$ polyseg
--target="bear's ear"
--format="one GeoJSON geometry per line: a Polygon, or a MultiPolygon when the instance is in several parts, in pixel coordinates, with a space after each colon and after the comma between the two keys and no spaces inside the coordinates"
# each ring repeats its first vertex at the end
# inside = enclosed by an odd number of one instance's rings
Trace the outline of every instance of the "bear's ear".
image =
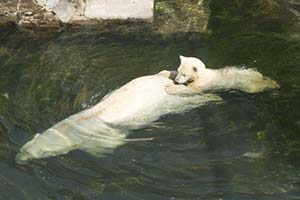
{"type": "Polygon", "coordinates": [[[182,61],[185,57],[181,55],[179,55],[180,60],[182,61]]]}
{"type": "Polygon", "coordinates": [[[197,72],[198,70],[194,65],[192,68],[194,72],[197,72]]]}

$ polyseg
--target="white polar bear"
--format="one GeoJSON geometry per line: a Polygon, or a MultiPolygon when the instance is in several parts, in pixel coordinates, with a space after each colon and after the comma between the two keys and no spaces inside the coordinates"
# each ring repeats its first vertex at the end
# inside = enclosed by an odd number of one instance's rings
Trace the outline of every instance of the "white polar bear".
{"type": "Polygon", "coordinates": [[[173,80],[166,77],[164,73],[140,77],[133,80],[116,90],[106,97],[99,103],[93,107],[73,115],[61,121],[41,134],[37,134],[32,140],[28,142],[20,149],[20,153],[16,157],[16,161],[21,164],[25,163],[33,159],[44,158],[68,153],[70,151],[76,149],[80,149],[95,155],[100,156],[106,153],[110,153],[117,147],[129,141],[139,141],[148,139],[126,139],[129,130],[140,128],[147,125],[156,120],[161,116],[168,113],[182,112],[199,106],[212,101],[221,101],[220,97],[212,94],[198,95],[187,97],[183,97],[168,95],[165,90],[166,84],[173,84],[173,80]]]}
{"type": "Polygon", "coordinates": [[[180,56],[181,63],[177,71],[178,72],[172,72],[172,77],[176,76],[175,80],[178,84],[177,85],[171,84],[167,84],[166,90],[169,94],[178,95],[193,95],[209,90],[227,90],[231,89],[240,90],[249,93],[255,93],[263,91],[267,89],[272,89],[280,87],[275,81],[263,76],[263,75],[254,69],[249,69],[232,67],[228,67],[216,70],[211,69],[207,69],[202,61],[197,58],[180,56]]]}
{"type": "Polygon", "coordinates": [[[156,120],[161,116],[170,113],[183,112],[202,105],[209,102],[222,100],[219,96],[212,94],[200,92],[210,89],[239,89],[248,92],[259,92],[265,89],[278,87],[275,81],[264,77],[258,72],[254,70],[227,68],[220,70],[212,70],[206,69],[204,64],[198,58],[189,58],[181,57],[181,64],[177,72],[162,71],[158,74],[136,78],[113,92],[93,107],[73,115],[59,122],[41,134],[37,134],[32,140],[28,142],[20,149],[20,153],[16,157],[16,161],[21,164],[33,159],[44,158],[68,153],[70,151],[76,149],[80,149],[99,156],[109,152],[126,142],[132,141],[149,140],[147,139],[126,139],[129,130],[137,129],[147,125],[156,120]],[[177,82],[185,85],[175,85],[173,79],[177,82]],[[202,95],[194,95],[200,93],[202,95]]]}

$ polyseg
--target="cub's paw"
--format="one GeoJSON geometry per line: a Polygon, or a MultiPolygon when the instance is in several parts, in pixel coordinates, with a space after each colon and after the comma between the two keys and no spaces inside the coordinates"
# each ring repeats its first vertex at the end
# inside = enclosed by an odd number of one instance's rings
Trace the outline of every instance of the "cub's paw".
{"type": "Polygon", "coordinates": [[[158,75],[168,78],[171,76],[171,72],[166,70],[162,70],[164,71],[159,72],[158,75]]]}
{"type": "Polygon", "coordinates": [[[174,95],[178,93],[179,92],[178,87],[177,85],[171,84],[167,84],[165,87],[165,91],[169,94],[174,95]]]}

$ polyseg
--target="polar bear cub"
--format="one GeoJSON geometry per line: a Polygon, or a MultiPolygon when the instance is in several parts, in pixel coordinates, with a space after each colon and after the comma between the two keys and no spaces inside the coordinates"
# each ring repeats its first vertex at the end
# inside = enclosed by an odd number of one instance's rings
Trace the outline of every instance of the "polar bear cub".
{"type": "MultiPolygon", "coordinates": [[[[166,89],[167,93],[174,95],[181,95],[179,96],[191,95],[203,92],[207,90],[231,90],[229,89],[240,90],[249,93],[255,93],[263,91],[267,89],[272,89],[280,87],[275,81],[269,78],[265,77],[260,73],[254,69],[249,69],[232,67],[228,67],[216,70],[206,68],[205,64],[199,59],[194,57],[188,57],[180,56],[180,60],[181,62],[177,72],[169,72],[170,78],[174,78],[177,85],[171,84],[167,84],[166,89]]],[[[168,73],[162,72],[166,75],[168,73]]]]}

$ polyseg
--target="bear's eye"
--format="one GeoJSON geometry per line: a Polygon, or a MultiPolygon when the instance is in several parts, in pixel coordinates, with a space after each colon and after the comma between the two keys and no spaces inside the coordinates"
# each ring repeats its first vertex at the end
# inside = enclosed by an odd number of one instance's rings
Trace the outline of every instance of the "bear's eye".
{"type": "Polygon", "coordinates": [[[184,77],[187,75],[183,74],[181,75],[184,77]]]}

